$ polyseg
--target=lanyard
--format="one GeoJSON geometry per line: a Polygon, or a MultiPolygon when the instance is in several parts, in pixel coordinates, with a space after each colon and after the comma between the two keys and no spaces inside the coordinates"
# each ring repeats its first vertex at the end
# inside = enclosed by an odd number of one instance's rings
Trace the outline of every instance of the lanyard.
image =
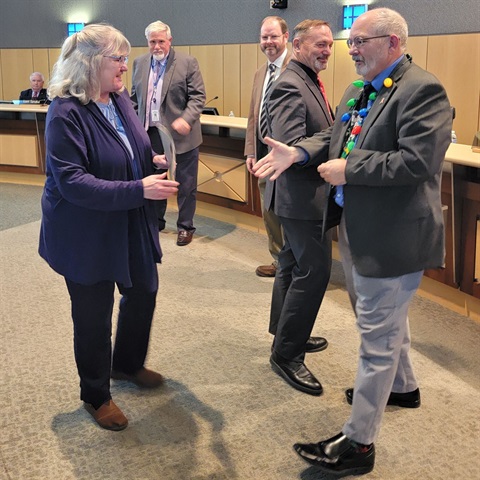
{"type": "MultiPolygon", "coordinates": [[[[167,63],[167,59],[166,58],[163,64],[160,63],[160,68],[158,71],[157,76],[153,83],[154,90],[156,90],[158,83],[160,79],[163,75],[165,71],[167,63]]],[[[151,67],[153,72],[155,73],[155,66],[156,62],[153,58],[152,61],[151,67]]]]}

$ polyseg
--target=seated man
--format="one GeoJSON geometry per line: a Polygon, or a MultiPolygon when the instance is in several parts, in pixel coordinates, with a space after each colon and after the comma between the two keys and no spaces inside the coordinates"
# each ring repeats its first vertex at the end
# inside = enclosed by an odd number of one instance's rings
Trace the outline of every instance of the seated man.
{"type": "Polygon", "coordinates": [[[47,102],[47,89],[43,88],[44,82],[44,75],[38,72],[35,72],[30,75],[30,80],[31,88],[20,92],[19,100],[30,100],[39,101],[43,103],[47,102]]]}

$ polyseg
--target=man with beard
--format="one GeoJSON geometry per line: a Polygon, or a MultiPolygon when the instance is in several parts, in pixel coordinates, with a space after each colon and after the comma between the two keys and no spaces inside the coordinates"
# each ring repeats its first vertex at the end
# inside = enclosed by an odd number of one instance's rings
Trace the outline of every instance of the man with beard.
{"type": "MultiPolygon", "coordinates": [[[[245,152],[247,169],[253,174],[252,167],[255,163],[257,158],[261,158],[268,153],[268,149],[263,140],[262,132],[260,130],[260,121],[268,86],[272,84],[286,67],[290,59],[290,55],[287,49],[287,44],[289,36],[287,24],[283,18],[276,16],[268,16],[262,21],[260,33],[260,47],[268,61],[257,70],[254,79],[249,113],[246,133],[245,152]]],[[[283,236],[281,226],[278,218],[273,211],[264,209],[265,179],[258,179],[258,184],[263,218],[268,240],[269,250],[274,262],[269,265],[261,265],[257,267],[256,274],[261,277],[274,277],[278,266],[278,256],[283,244],[283,236]]]]}
{"type": "MultiPolygon", "coordinates": [[[[153,150],[160,154],[164,152],[156,124],[162,124],[168,129],[174,140],[176,152],[176,179],[179,183],[177,200],[178,206],[177,235],[177,245],[184,246],[192,241],[195,230],[193,219],[196,208],[197,179],[198,173],[199,146],[202,142],[201,126],[199,120],[205,101],[205,88],[196,58],[171,49],[172,39],[170,27],[159,20],[147,26],[145,32],[150,52],[136,59],[133,64],[131,99],[141,120],[144,124],[151,141],[153,150]]],[[[156,203],[160,231],[165,227],[165,212],[167,204],[165,200],[156,203]]]]}
{"type": "Polygon", "coordinates": [[[277,179],[291,164],[318,165],[319,174],[332,185],[343,188],[337,190],[338,201],[345,206],[340,230],[344,238],[340,245],[349,291],[353,297],[360,339],[360,356],[354,389],[346,390],[347,400],[352,401],[352,412],[341,432],[329,439],[313,444],[295,444],[294,448],[301,457],[323,471],[341,476],[367,473],[374,468],[375,446],[386,404],[412,408],[420,406],[420,394],[409,356],[410,338],[407,313],[410,302],[420,283],[424,269],[441,267],[444,260],[444,231],[440,192],[442,165],[450,140],[452,118],[450,105],[444,88],[434,76],[414,64],[410,56],[405,54],[408,30],[405,20],[394,10],[378,8],[361,15],[353,24],[347,44],[358,74],[362,75],[363,82],[356,81],[346,92],[340,103],[334,127],[290,147],[266,138],[273,151],[255,165],[256,175],[277,179]]]}

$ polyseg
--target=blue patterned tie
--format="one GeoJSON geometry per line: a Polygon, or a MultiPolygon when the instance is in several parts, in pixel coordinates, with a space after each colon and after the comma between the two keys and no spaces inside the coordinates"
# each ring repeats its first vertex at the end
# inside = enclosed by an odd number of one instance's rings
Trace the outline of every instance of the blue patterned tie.
{"type": "MultiPolygon", "coordinates": [[[[361,95],[357,103],[356,110],[360,111],[361,110],[367,108],[368,103],[370,94],[376,90],[371,83],[365,85],[361,95]]],[[[344,196],[343,185],[335,186],[334,200],[340,207],[344,207],[344,196]]],[[[348,128],[346,134],[345,142],[347,146],[348,142],[354,142],[354,145],[358,138],[358,133],[354,133],[354,138],[352,138],[352,128],[348,128]]],[[[343,153],[341,158],[346,158],[348,154],[343,153]]],[[[372,98],[372,103],[376,99],[372,98]]],[[[365,114],[365,117],[368,113],[368,110],[365,114]]],[[[343,149],[345,153],[345,151],[346,147],[343,149]]],[[[363,119],[361,123],[363,125],[363,119]]]]}

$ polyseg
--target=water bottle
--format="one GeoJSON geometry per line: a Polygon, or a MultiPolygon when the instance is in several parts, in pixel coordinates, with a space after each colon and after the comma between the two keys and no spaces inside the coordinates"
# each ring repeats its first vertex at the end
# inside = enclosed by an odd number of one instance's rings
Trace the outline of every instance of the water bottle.
{"type": "Polygon", "coordinates": [[[456,134],[454,130],[452,130],[451,135],[451,142],[453,143],[457,143],[457,138],[456,134]]]}
{"type": "Polygon", "coordinates": [[[231,117],[235,117],[235,115],[233,111],[230,111],[229,115],[227,116],[231,117]]]}

